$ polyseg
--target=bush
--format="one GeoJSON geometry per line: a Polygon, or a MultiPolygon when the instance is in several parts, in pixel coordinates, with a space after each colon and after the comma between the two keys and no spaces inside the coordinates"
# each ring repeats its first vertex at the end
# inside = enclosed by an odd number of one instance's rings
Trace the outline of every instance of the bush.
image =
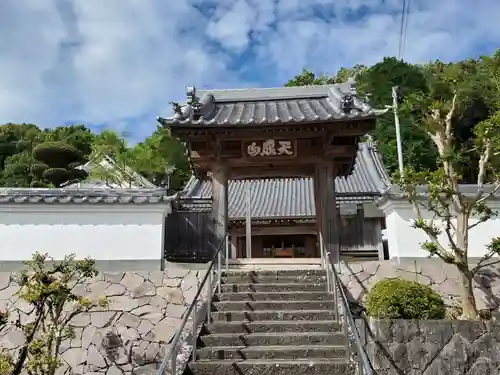
{"type": "Polygon", "coordinates": [[[374,285],[367,297],[366,309],[369,316],[382,319],[418,319],[422,320],[431,319],[444,319],[446,311],[444,302],[440,295],[435,292],[429,287],[417,282],[400,279],[387,279],[378,282],[374,285]]]}

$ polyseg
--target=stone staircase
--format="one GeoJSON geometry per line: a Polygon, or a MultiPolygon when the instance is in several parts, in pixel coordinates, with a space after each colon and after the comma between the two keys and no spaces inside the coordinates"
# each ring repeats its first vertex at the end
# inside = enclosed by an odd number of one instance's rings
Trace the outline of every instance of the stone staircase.
{"type": "Polygon", "coordinates": [[[289,375],[338,374],[349,375],[354,374],[354,367],[347,361],[346,338],[339,323],[334,320],[333,295],[326,292],[326,276],[323,270],[265,270],[261,271],[230,271],[223,275],[221,293],[214,296],[212,311],[212,322],[204,326],[198,340],[196,355],[196,361],[189,361],[184,374],[203,375],[213,374],[222,375],[272,375],[285,374],[289,375]]]}

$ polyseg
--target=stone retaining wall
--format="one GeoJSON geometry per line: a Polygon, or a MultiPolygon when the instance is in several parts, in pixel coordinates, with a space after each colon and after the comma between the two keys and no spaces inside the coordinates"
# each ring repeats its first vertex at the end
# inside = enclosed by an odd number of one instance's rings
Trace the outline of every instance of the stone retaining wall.
{"type": "MultiPolygon", "coordinates": [[[[341,267],[340,279],[347,288],[353,300],[361,302],[372,286],[378,281],[385,278],[394,278],[398,277],[423,283],[430,286],[442,295],[448,306],[459,306],[459,275],[454,265],[446,264],[438,259],[426,259],[406,260],[400,262],[392,261],[376,261],[349,263],[341,267]]],[[[484,268],[475,278],[475,294],[479,310],[498,311],[500,306],[500,272],[498,268],[484,268]]]]}
{"type": "MultiPolygon", "coordinates": [[[[164,357],[169,342],[178,329],[183,315],[195,296],[198,284],[205,274],[205,270],[196,270],[170,264],[165,272],[134,272],[104,273],[97,277],[82,284],[78,293],[95,298],[106,296],[110,304],[106,310],[80,314],[71,322],[75,328],[76,338],[64,342],[61,355],[64,365],[57,373],[62,374],[102,374],[111,375],[134,374],[155,374],[158,364],[164,357]]],[[[10,273],[0,273],[0,309],[17,310],[23,320],[29,319],[30,305],[12,296],[19,289],[10,279],[10,273]]],[[[0,348],[15,351],[23,343],[24,335],[12,325],[0,336],[0,348]]]]}
{"type": "Polygon", "coordinates": [[[385,321],[371,320],[365,336],[368,342],[366,348],[372,364],[378,375],[500,375],[500,323],[492,322],[442,321],[407,321],[403,320],[385,321]]]}

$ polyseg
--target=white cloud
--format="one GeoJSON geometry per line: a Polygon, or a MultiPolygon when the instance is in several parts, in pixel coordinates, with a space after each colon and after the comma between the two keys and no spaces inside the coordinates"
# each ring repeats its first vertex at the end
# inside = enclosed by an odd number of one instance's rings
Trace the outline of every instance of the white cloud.
{"type": "MultiPolygon", "coordinates": [[[[307,67],[315,71],[333,73],[341,66],[360,63],[371,64],[397,52],[401,2],[397,0],[182,0],[171,1],[157,0],[44,0],[2,0],[0,14],[0,122],[32,122],[44,126],[55,126],[67,121],[103,124],[120,129],[127,128],[138,135],[142,129],[130,129],[131,117],[142,120],[134,126],[145,127],[143,134],[154,128],[154,115],[169,115],[168,101],[182,98],[185,84],[219,88],[257,84],[261,86],[278,85],[307,67]],[[267,74],[254,82],[247,82],[238,76],[239,72],[259,71],[265,66],[267,74]],[[247,60],[248,51],[252,51],[257,57],[247,60]]],[[[416,63],[438,58],[452,60],[475,55],[477,50],[500,39],[500,26],[496,19],[500,11],[500,3],[496,0],[478,0],[472,8],[454,0],[412,2],[405,58],[416,63]]]]}

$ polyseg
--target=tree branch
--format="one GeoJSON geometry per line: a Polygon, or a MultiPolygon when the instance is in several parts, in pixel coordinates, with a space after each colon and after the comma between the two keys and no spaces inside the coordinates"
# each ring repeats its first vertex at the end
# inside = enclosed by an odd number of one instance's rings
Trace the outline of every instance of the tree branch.
{"type": "MultiPolygon", "coordinates": [[[[420,201],[420,202],[416,204],[421,204],[423,208],[424,208],[430,212],[434,213],[434,215],[440,217],[441,221],[445,223],[445,233],[453,250],[457,249],[456,242],[453,236],[456,229],[452,221],[453,216],[450,214],[449,207],[442,198],[437,198],[445,212],[440,212],[437,207],[433,205],[429,202],[429,204],[425,204],[425,203],[420,201]]],[[[423,220],[420,214],[416,214],[422,219],[423,220]]],[[[433,220],[430,224],[433,225],[433,220]]]]}
{"type": "Polygon", "coordinates": [[[468,230],[470,230],[483,223],[489,220],[489,218],[482,218],[480,219],[475,223],[468,226],[468,230]]]}
{"type": "Polygon", "coordinates": [[[456,176],[454,167],[452,161],[447,157],[448,153],[451,153],[453,136],[453,117],[456,111],[456,103],[458,94],[455,92],[452,98],[451,107],[445,117],[443,126],[439,110],[435,109],[431,111],[431,118],[434,123],[439,125],[435,127],[434,132],[432,132],[430,128],[427,133],[436,146],[442,162],[446,178],[453,192],[452,201],[457,212],[461,212],[464,208],[464,202],[459,190],[458,182],[456,176]]]}
{"type": "Polygon", "coordinates": [[[494,255],[498,255],[495,253],[490,253],[486,255],[485,255],[472,270],[471,269],[472,274],[476,274],[479,270],[483,268],[492,266],[496,264],[500,263],[500,259],[498,259],[494,261],[486,263],[489,259],[491,259],[494,255]]]}
{"type": "Polygon", "coordinates": [[[446,139],[451,140],[453,134],[452,131],[452,122],[454,114],[455,114],[456,108],[457,93],[455,92],[452,99],[451,108],[447,114],[445,118],[445,125],[446,123],[445,131],[446,139]]]}
{"type": "Polygon", "coordinates": [[[496,194],[500,189],[500,181],[496,181],[493,185],[494,186],[492,190],[484,196],[482,198],[478,199],[473,203],[475,204],[481,204],[485,202],[488,199],[496,194]]]}
{"type": "MultiPolygon", "coordinates": [[[[427,234],[432,243],[436,246],[436,250],[435,254],[444,261],[448,263],[453,263],[452,259],[455,259],[454,255],[447,250],[440,242],[435,233],[431,231],[424,228],[419,228],[427,234]]],[[[418,219],[421,221],[425,221],[423,218],[419,205],[420,203],[426,209],[425,205],[421,202],[417,203],[416,200],[411,200],[418,219]]]]}

